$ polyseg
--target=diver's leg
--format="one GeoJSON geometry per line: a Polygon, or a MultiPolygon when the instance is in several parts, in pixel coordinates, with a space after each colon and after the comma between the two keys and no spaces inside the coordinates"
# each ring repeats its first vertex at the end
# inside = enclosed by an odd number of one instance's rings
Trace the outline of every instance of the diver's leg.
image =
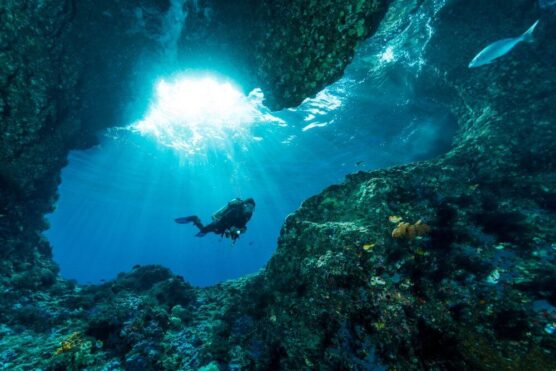
{"type": "Polygon", "coordinates": [[[179,224],[183,224],[192,223],[201,231],[205,228],[204,227],[199,217],[197,216],[187,216],[189,217],[184,217],[175,219],[175,222],[179,224]]]}
{"type": "Polygon", "coordinates": [[[201,237],[211,232],[217,233],[217,225],[213,223],[211,223],[207,225],[201,228],[200,227],[200,232],[195,236],[201,237]]]}

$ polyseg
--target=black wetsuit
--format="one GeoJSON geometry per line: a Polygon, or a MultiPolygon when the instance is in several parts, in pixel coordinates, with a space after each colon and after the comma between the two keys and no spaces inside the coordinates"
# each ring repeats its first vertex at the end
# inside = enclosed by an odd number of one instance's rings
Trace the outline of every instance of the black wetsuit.
{"type": "Polygon", "coordinates": [[[231,238],[234,242],[247,229],[246,225],[252,216],[255,207],[255,203],[253,199],[249,198],[244,201],[240,199],[233,199],[223,208],[216,212],[212,217],[212,222],[205,226],[201,221],[199,217],[194,215],[175,219],[176,223],[181,224],[192,223],[199,229],[199,233],[195,236],[201,237],[211,232],[222,236],[231,238]]]}

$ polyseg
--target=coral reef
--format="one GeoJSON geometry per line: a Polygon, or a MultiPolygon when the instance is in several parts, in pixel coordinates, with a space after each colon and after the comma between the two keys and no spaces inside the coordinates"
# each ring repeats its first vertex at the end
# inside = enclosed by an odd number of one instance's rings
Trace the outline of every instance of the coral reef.
{"type": "Polygon", "coordinates": [[[63,353],[70,352],[74,350],[81,345],[83,341],[82,338],[82,334],[79,332],[75,332],[72,334],[64,340],[61,341],[60,345],[61,346],[56,349],[55,354],[59,355],[63,353]]]}
{"type": "MultiPolygon", "coordinates": [[[[308,200],[284,222],[275,255],[261,273],[204,289],[194,288],[161,266],[139,266],[100,286],[81,286],[59,277],[47,243],[39,235],[45,226],[41,216],[52,207],[59,171],[70,148],[87,143],[86,137],[96,126],[79,119],[91,113],[94,97],[112,69],[125,71],[138,51],[133,48],[86,82],[81,80],[88,70],[85,62],[67,57],[73,40],[83,40],[87,26],[78,32],[71,20],[84,14],[69,1],[3,2],[0,11],[0,114],[0,197],[0,369],[208,369],[556,369],[554,325],[556,300],[556,191],[556,134],[554,130],[556,77],[553,31],[556,21],[543,14],[535,48],[517,48],[500,63],[471,71],[466,67],[474,52],[501,35],[511,35],[540,16],[536,2],[521,0],[490,2],[474,0],[449,2],[429,20],[435,31],[423,45],[425,63],[415,78],[417,94],[448,106],[458,119],[459,131],[452,151],[436,160],[349,175],[343,184],[332,186],[308,200]],[[430,231],[422,224],[397,224],[420,219],[430,223],[430,231]],[[393,222],[401,238],[392,238],[393,222]],[[411,238],[410,225],[421,238],[411,238]]],[[[327,2],[323,9],[339,9],[326,21],[316,1],[291,1],[291,16],[282,9],[286,2],[260,2],[258,11],[279,12],[269,30],[274,39],[253,49],[263,58],[252,62],[267,77],[270,101],[294,102],[332,80],[347,63],[357,40],[367,35],[359,20],[373,15],[373,2],[327,2]],[[322,62],[299,69],[309,80],[288,73],[286,62],[304,63],[295,53],[282,52],[285,44],[298,48],[310,40],[324,53],[335,48],[327,43],[338,38],[333,29],[322,39],[312,34],[304,41],[292,41],[293,34],[306,30],[300,20],[314,19],[325,27],[339,17],[348,23],[340,51],[331,57],[333,69],[318,51],[312,56],[322,62]],[[355,5],[355,18],[336,7],[355,5]]],[[[101,2],[109,14],[121,16],[110,27],[129,28],[133,13],[126,1],[101,2]]],[[[101,102],[99,109],[117,113],[129,86],[118,86],[116,102],[101,102]]],[[[102,62],[108,52],[98,39],[85,55],[102,62]]],[[[139,34],[114,36],[121,43],[133,40],[149,50],[152,43],[139,34]]],[[[166,9],[166,1],[141,1],[150,9],[166,9]]],[[[384,35],[395,31],[395,24],[386,23],[380,31],[384,35]]],[[[430,2],[417,0],[417,10],[430,2]]]]}
{"type": "Polygon", "coordinates": [[[392,238],[404,238],[409,240],[413,240],[417,237],[424,236],[430,233],[431,227],[419,220],[413,224],[406,222],[399,222],[395,229],[392,232],[392,238]]]}

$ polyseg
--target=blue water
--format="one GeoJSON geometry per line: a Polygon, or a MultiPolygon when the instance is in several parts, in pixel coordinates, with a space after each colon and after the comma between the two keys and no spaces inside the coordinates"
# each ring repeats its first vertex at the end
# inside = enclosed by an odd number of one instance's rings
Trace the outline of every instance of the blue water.
{"type": "MultiPolygon", "coordinates": [[[[275,249],[281,225],[288,214],[294,212],[303,200],[332,184],[342,182],[346,174],[434,157],[449,150],[455,129],[454,119],[430,102],[423,101],[413,95],[411,85],[419,67],[419,56],[404,54],[408,61],[392,67],[386,65],[399,56],[384,49],[384,40],[371,40],[364,45],[342,79],[318,96],[293,109],[272,113],[284,123],[255,123],[238,137],[217,138],[218,145],[205,140],[205,146],[190,154],[164,145],[153,136],[143,135],[129,128],[99,133],[101,144],[89,150],[73,152],[62,174],[62,182],[59,188],[60,198],[55,212],[49,216],[51,228],[45,233],[53,246],[55,260],[59,263],[63,276],[83,282],[96,282],[109,279],[137,264],[163,264],[195,285],[204,286],[256,272],[266,264],[275,249]],[[258,205],[245,233],[236,244],[214,235],[198,238],[194,226],[174,224],[173,218],[195,214],[208,223],[211,214],[235,197],[253,197],[258,205]],[[370,69],[369,57],[384,61],[384,70],[378,71],[370,69]]],[[[133,123],[123,122],[113,125],[124,127],[133,123]]]]}

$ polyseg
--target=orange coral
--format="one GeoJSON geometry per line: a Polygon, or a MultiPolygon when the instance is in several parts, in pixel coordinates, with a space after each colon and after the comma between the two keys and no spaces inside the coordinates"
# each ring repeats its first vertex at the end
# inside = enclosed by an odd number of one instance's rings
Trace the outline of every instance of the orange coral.
{"type": "Polygon", "coordinates": [[[74,332],[74,333],[70,335],[67,339],[62,341],[60,345],[56,350],[55,354],[57,355],[71,351],[77,347],[83,342],[82,335],[80,332],[74,332]]]}
{"type": "Polygon", "coordinates": [[[417,235],[422,236],[427,234],[430,233],[431,229],[431,228],[428,224],[424,223],[420,220],[418,220],[414,225],[417,235]]]}
{"type": "Polygon", "coordinates": [[[407,231],[410,225],[409,223],[404,222],[400,222],[397,226],[392,232],[392,237],[395,238],[401,238],[407,235],[407,231]]]}
{"type": "Polygon", "coordinates": [[[430,226],[424,223],[420,219],[416,223],[412,224],[405,222],[400,222],[392,232],[392,238],[405,238],[409,240],[412,240],[419,236],[423,236],[429,233],[431,229],[430,226]]]}

